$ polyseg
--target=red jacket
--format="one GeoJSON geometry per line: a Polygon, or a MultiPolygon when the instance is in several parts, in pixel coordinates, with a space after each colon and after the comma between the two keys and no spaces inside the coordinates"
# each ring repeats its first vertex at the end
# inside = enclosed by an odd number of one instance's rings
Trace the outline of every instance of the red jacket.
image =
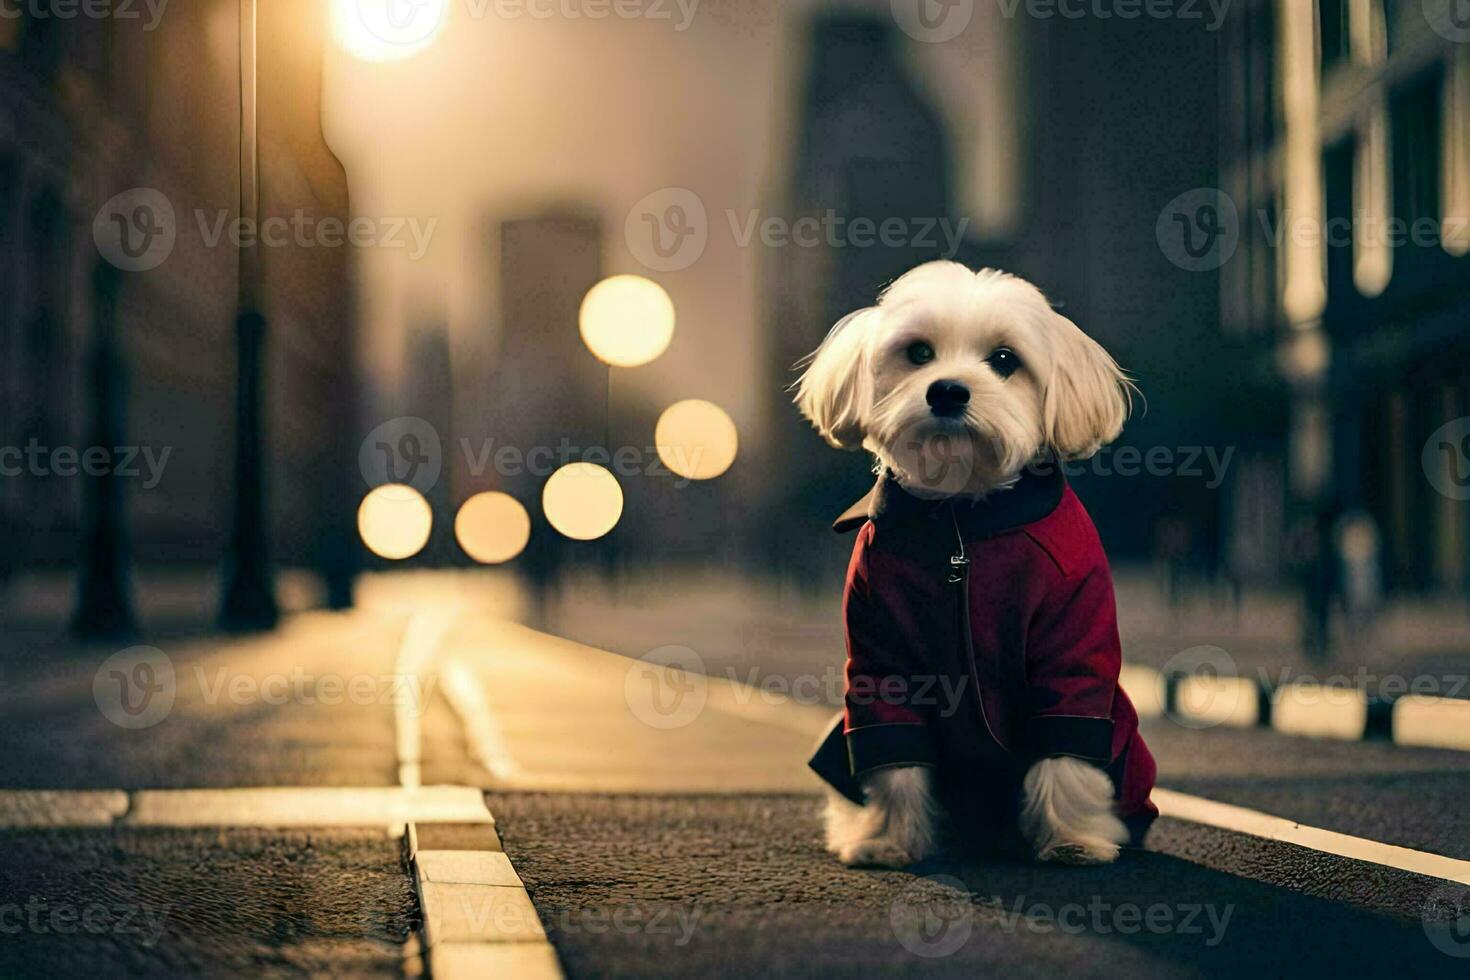
{"type": "Polygon", "coordinates": [[[1121,815],[1138,838],[1158,812],[1149,799],[1156,763],[1139,735],[1136,711],[1118,684],[1121,656],[1111,575],[1095,527],[1058,468],[1043,472],[1027,472],[1015,486],[977,503],[921,500],[887,479],[836,525],[839,531],[861,525],[849,568],[844,601],[848,659],[845,720],[820,747],[811,765],[824,779],[856,801],[862,800],[857,776],[872,769],[903,765],[933,766],[945,797],[962,797],[1012,822],[1022,776],[1040,758],[1069,754],[1104,768],[1114,782],[1121,815]]]}

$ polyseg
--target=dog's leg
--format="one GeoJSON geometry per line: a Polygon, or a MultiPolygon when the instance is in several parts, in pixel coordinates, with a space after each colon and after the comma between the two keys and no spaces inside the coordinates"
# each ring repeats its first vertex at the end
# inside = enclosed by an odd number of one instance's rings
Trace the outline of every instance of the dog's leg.
{"type": "Polygon", "coordinates": [[[869,774],[863,778],[866,802],[862,808],[835,794],[830,795],[826,812],[827,846],[845,865],[898,868],[911,864],[932,854],[935,848],[937,809],[930,790],[931,773],[928,767],[885,768],[869,774]]]}
{"type": "Polygon", "coordinates": [[[1119,846],[1128,839],[1127,829],[1114,813],[1113,787],[1107,775],[1094,766],[1075,758],[1057,757],[1040,760],[1031,767],[1024,780],[1024,799],[1020,817],[1020,829],[1031,845],[1038,860],[1077,865],[1107,864],[1118,858],[1119,846]]]}

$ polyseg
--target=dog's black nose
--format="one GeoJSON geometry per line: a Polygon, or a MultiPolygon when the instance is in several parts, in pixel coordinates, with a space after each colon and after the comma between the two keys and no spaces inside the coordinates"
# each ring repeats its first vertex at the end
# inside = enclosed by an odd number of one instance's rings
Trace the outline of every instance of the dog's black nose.
{"type": "Polygon", "coordinates": [[[970,399],[970,393],[967,387],[960,383],[952,380],[938,380],[927,389],[927,400],[933,414],[944,417],[954,417],[963,413],[970,399]]]}

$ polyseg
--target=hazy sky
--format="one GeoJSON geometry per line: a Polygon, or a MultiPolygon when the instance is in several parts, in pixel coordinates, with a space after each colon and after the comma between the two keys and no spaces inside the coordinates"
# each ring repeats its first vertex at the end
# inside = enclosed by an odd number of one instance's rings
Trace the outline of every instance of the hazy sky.
{"type": "MultiPolygon", "coordinates": [[[[393,378],[402,354],[403,310],[412,297],[443,296],[450,316],[462,412],[472,412],[481,353],[497,331],[498,257],[486,226],[563,204],[601,216],[605,272],[646,274],[664,286],[675,302],[679,322],[669,350],[653,364],[616,373],[613,397],[664,402],[697,396],[722,404],[745,434],[759,433],[772,400],[765,377],[764,322],[771,305],[760,284],[779,251],[738,241],[752,217],[782,214],[790,121],[802,83],[801,33],[816,0],[700,0],[692,9],[673,0],[625,0],[640,17],[532,16],[528,11],[592,11],[597,0],[443,0],[449,13],[433,42],[407,60],[364,62],[335,44],[328,55],[325,111],[328,139],[347,167],[355,215],[403,225],[401,247],[364,249],[361,273],[365,368],[376,378],[393,378]],[[666,187],[694,194],[707,213],[707,245],[688,268],[651,271],[628,246],[624,226],[635,203],[666,187]]],[[[989,202],[989,214],[971,210],[976,223],[1003,224],[1008,194],[982,191],[1010,185],[1015,125],[1009,81],[1015,55],[1006,24],[979,9],[962,37],[943,44],[908,43],[912,61],[954,129],[969,200],[989,202]]],[[[852,5],[889,16],[889,0],[852,5]]]]}

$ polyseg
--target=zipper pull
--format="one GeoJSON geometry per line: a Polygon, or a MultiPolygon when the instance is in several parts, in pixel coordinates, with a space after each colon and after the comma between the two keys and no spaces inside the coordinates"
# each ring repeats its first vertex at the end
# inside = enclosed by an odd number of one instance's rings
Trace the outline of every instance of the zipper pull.
{"type": "Polygon", "coordinates": [[[964,581],[967,574],[967,567],[971,562],[966,556],[963,537],[961,533],[954,507],[952,500],[949,509],[956,538],[958,553],[950,557],[949,562],[951,569],[948,579],[949,584],[958,584],[964,581]]]}

